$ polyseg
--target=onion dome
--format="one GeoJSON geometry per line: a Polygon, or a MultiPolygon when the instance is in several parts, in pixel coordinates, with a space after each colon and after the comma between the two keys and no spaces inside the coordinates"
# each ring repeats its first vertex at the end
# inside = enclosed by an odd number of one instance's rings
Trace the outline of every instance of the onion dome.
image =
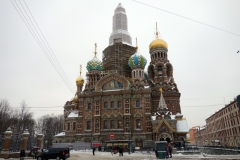
{"type": "Polygon", "coordinates": [[[168,49],[168,45],[167,44],[163,39],[159,38],[157,29],[157,25],[156,28],[156,39],[151,42],[149,46],[149,50],[160,47],[168,49]]]}
{"type": "Polygon", "coordinates": [[[137,51],[136,52],[136,53],[131,56],[128,61],[128,64],[131,68],[136,67],[142,67],[144,68],[147,62],[146,58],[140,54],[138,50],[138,46],[136,46],[137,51]]]}
{"type": "Polygon", "coordinates": [[[74,98],[73,99],[73,100],[75,103],[78,102],[78,96],[76,94],[74,98]]]}
{"type": "Polygon", "coordinates": [[[82,65],[80,65],[80,74],[76,79],[76,84],[79,85],[83,85],[84,84],[84,80],[81,74],[82,72],[82,65]]]}
{"type": "Polygon", "coordinates": [[[95,47],[94,58],[91,60],[87,62],[87,70],[89,71],[96,70],[101,71],[103,67],[102,66],[102,62],[97,58],[96,53],[97,55],[96,48],[97,46],[95,42],[95,47]]]}

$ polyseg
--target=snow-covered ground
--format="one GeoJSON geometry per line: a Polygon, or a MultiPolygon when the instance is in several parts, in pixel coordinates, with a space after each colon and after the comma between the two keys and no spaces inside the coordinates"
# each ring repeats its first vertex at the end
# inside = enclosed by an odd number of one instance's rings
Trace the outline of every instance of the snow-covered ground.
{"type": "MultiPolygon", "coordinates": [[[[70,158],[66,159],[69,160],[157,160],[155,155],[154,152],[140,152],[138,151],[134,153],[128,154],[128,152],[124,152],[123,155],[124,156],[119,156],[119,154],[113,154],[110,152],[102,152],[96,151],[94,156],[93,157],[92,150],[78,150],[80,151],[71,150],[70,153],[70,158]]],[[[177,154],[173,154],[171,159],[170,157],[169,160],[181,159],[184,160],[198,160],[202,159],[213,160],[228,160],[226,159],[233,160],[240,160],[240,155],[215,155],[197,154],[189,155],[177,154]]],[[[24,159],[27,160],[35,160],[28,157],[24,159]]],[[[19,160],[17,159],[12,159],[12,158],[8,160],[19,160]]],[[[0,157],[0,160],[7,160],[5,159],[1,159],[0,157]]]]}

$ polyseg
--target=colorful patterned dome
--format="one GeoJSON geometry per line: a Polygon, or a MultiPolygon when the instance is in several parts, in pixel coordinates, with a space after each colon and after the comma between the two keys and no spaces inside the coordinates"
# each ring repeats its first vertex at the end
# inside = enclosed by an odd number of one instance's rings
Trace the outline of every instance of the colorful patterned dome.
{"type": "Polygon", "coordinates": [[[96,54],[98,53],[96,51],[97,45],[95,42],[95,47],[94,58],[91,60],[87,62],[87,67],[86,67],[88,71],[96,70],[101,71],[103,67],[102,64],[102,62],[97,58],[96,54]]]}
{"type": "Polygon", "coordinates": [[[102,62],[99,60],[98,59],[95,54],[95,57],[91,60],[87,62],[87,70],[89,71],[96,70],[101,71],[103,67],[102,66],[102,62]]]}
{"type": "Polygon", "coordinates": [[[128,64],[131,68],[136,67],[143,67],[144,68],[147,62],[146,58],[140,54],[139,55],[138,50],[136,53],[129,58],[128,63],[128,64]]]}

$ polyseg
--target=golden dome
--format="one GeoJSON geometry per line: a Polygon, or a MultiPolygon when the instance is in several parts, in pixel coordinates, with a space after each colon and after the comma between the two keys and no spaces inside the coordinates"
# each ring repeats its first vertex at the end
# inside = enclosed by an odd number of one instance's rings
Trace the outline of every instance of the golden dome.
{"type": "Polygon", "coordinates": [[[84,80],[81,76],[80,74],[80,76],[76,78],[76,84],[79,85],[83,85],[84,84],[84,80]]]}
{"type": "Polygon", "coordinates": [[[160,47],[168,49],[168,45],[167,44],[163,39],[159,38],[158,34],[159,36],[159,33],[157,27],[157,22],[156,25],[156,30],[155,35],[156,33],[155,37],[156,35],[156,39],[151,42],[149,46],[149,50],[160,47]]]}
{"type": "Polygon", "coordinates": [[[78,96],[76,94],[75,97],[73,99],[74,102],[78,102],[78,96]]]}
{"type": "Polygon", "coordinates": [[[164,40],[157,38],[151,42],[149,46],[149,50],[159,47],[160,47],[168,49],[168,45],[167,44],[164,40]]]}

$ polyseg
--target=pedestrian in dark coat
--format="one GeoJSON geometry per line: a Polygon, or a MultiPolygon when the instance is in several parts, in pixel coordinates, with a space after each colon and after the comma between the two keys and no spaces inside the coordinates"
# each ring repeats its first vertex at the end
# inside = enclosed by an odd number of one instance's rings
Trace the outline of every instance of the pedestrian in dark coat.
{"type": "Polygon", "coordinates": [[[25,154],[25,150],[21,150],[20,153],[20,160],[24,160],[25,154]]]}
{"type": "Polygon", "coordinates": [[[123,148],[121,147],[119,147],[119,157],[120,155],[123,156],[123,148]]]}
{"type": "Polygon", "coordinates": [[[93,148],[93,155],[95,155],[95,152],[96,148],[94,146],[93,148]]]}

